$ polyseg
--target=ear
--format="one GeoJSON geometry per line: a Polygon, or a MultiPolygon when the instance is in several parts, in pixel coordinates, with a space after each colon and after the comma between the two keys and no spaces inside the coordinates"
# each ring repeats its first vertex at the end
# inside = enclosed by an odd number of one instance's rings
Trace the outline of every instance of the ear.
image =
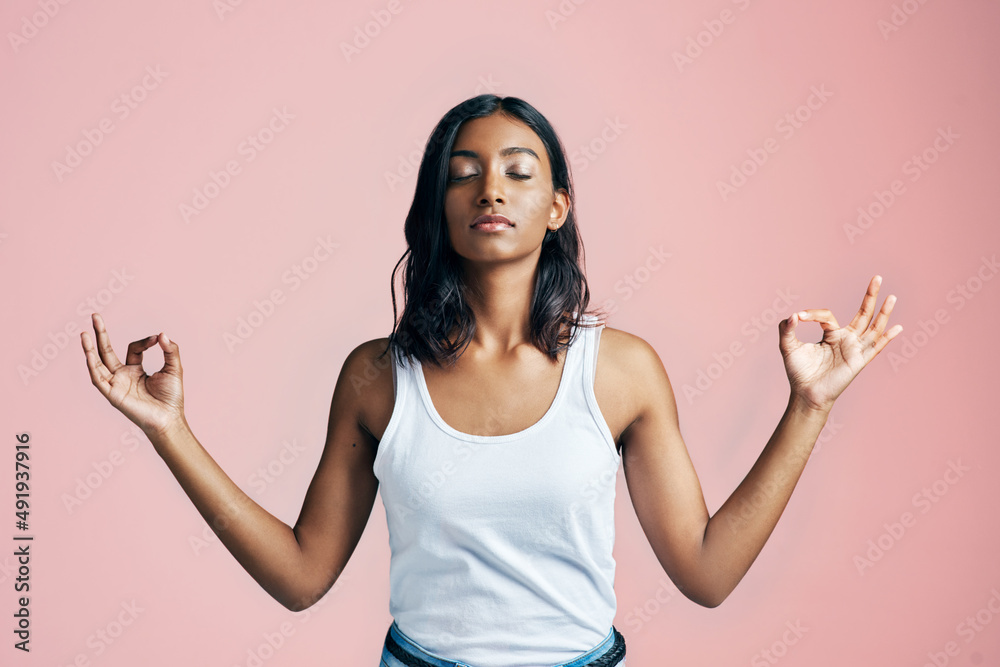
{"type": "Polygon", "coordinates": [[[547,226],[549,230],[554,231],[558,229],[564,224],[570,210],[570,203],[568,194],[565,189],[560,189],[555,192],[550,214],[550,219],[547,226]]]}

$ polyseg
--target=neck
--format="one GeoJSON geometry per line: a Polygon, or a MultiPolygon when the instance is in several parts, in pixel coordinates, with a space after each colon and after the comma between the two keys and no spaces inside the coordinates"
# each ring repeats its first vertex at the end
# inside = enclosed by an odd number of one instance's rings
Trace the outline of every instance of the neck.
{"type": "Polygon", "coordinates": [[[522,262],[505,263],[486,266],[465,266],[465,280],[469,288],[467,297],[476,319],[476,332],[469,346],[489,353],[505,354],[525,345],[530,345],[530,308],[533,297],[537,262],[532,263],[522,262]]]}

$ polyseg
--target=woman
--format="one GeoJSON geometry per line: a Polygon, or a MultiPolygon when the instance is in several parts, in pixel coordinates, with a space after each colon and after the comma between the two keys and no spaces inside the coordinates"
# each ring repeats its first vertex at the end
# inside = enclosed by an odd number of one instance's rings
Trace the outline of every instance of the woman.
{"type": "Polygon", "coordinates": [[[290,610],[304,610],[328,591],[349,561],[381,488],[390,534],[390,611],[394,619],[384,643],[381,666],[625,665],[624,639],[614,626],[613,502],[619,461],[640,523],[667,575],[689,599],[710,608],[719,605],[737,585],[759,553],[783,511],[836,398],[903,327],[885,330],[895,299],[890,295],[873,319],[881,278],[873,277],[856,317],[842,329],[828,309],[796,312],[779,324],[780,344],[791,392],[785,413],[756,463],[724,505],[711,518],[679,428],[673,390],[657,353],[639,337],[605,326],[588,310],[589,290],[577,260],[582,249],[573,211],[573,192],[564,151],[548,120],[521,99],[481,94],[448,111],[428,141],[406,227],[405,306],[391,336],[362,343],[347,356],[333,393],[327,442],[295,527],[290,527],[253,502],[221,469],[193,435],[184,417],[180,348],[163,333],[130,343],[124,365],[114,354],[101,316],[93,314],[96,345],[85,331],[81,339],[93,383],[112,404],[139,425],[220,540],[265,590],[290,610]],[[156,342],[164,352],[164,368],[149,377],[141,370],[141,354],[156,342]],[[800,319],[821,323],[823,341],[805,345],[794,336],[800,319]]]}

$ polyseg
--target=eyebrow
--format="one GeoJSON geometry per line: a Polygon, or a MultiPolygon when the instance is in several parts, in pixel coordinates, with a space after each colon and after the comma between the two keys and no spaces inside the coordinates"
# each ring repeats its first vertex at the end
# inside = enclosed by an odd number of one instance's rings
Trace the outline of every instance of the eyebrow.
{"type": "MultiPolygon", "coordinates": [[[[500,155],[505,157],[517,153],[522,153],[530,155],[540,162],[540,159],[537,153],[532,149],[525,147],[516,147],[501,148],[500,155]]],[[[449,157],[464,157],[477,158],[480,156],[473,151],[465,150],[458,150],[451,153],[449,157]]]]}

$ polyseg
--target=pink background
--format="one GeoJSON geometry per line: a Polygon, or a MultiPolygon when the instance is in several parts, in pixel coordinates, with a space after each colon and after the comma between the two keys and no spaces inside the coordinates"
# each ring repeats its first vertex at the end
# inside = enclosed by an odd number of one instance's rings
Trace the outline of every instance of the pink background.
{"type": "MultiPolygon", "coordinates": [[[[388,542],[381,501],[338,587],[307,613],[289,613],[257,586],[217,540],[198,544],[208,527],[144,438],[91,387],[78,335],[96,298],[120,356],[129,341],[165,330],[182,348],[188,420],[208,450],[251,497],[288,523],[294,522],[322,449],[331,392],[348,351],[392,328],[389,273],[404,250],[402,227],[416,181],[407,161],[449,107],[482,91],[523,97],[551,119],[571,155],[593,304],[614,300],[610,325],[643,337],[657,349],[674,384],[685,438],[713,513],[747,472],[780,418],[788,391],[777,343],[777,320],[800,308],[829,307],[846,326],[875,272],[899,299],[892,319],[906,329],[843,395],[780,523],[748,575],[722,607],[706,610],[676,594],[639,527],[620,473],[617,516],[618,628],[627,636],[629,665],[844,665],[1000,664],[1000,565],[995,407],[999,284],[991,261],[998,249],[998,4],[987,2],[688,2],[654,6],[636,2],[392,3],[283,3],[254,1],[158,3],[9,0],[0,11],[3,108],[0,210],[0,278],[3,282],[2,431],[7,459],[0,477],[4,554],[13,552],[13,435],[28,431],[32,447],[32,653],[12,649],[14,556],[0,557],[1,662],[38,665],[253,665],[348,665],[375,666],[388,623],[388,542]],[[223,337],[276,288],[286,297],[245,342],[230,351],[223,337]],[[240,169],[187,223],[181,212],[230,160],[240,169]],[[319,236],[339,247],[297,286],[282,276],[313,253],[319,236]],[[276,109],[293,115],[267,143],[251,160],[240,144],[269,125],[276,109]],[[253,475],[280,456],[287,441],[305,449],[264,488],[253,475]],[[725,198],[718,188],[750,155],[768,158],[725,198]],[[348,59],[341,48],[367,26],[373,37],[348,59]],[[665,266],[646,273],[651,246],[671,254],[665,266]],[[87,154],[69,171],[55,167],[75,145],[87,154]],[[882,214],[852,237],[860,206],[882,214]],[[701,372],[715,376],[702,395],[684,397],[701,372]],[[725,369],[718,361],[735,340],[746,350],[725,369]],[[880,542],[887,550],[867,568],[857,565],[880,542]],[[768,312],[783,290],[793,293],[792,305],[768,312]],[[798,128],[778,122],[799,110],[798,128]],[[910,161],[927,151],[926,171],[910,161]],[[628,294],[626,275],[641,287],[628,294]]],[[[818,341],[819,325],[807,324],[800,337],[818,341]]],[[[144,368],[159,369],[163,358],[154,350],[144,368]]]]}

